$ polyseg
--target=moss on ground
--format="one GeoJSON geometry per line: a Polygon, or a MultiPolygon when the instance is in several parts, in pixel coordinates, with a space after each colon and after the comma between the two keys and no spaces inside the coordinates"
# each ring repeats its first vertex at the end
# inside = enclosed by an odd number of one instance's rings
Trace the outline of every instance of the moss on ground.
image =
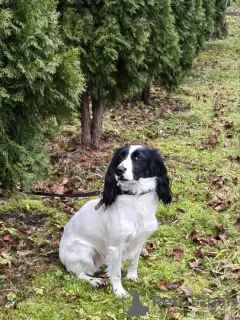
{"type": "MultiPolygon", "coordinates": [[[[123,278],[123,286],[130,292],[138,291],[142,304],[149,306],[149,314],[142,319],[164,319],[168,318],[179,319],[222,319],[226,316],[233,320],[240,311],[240,306],[232,299],[239,298],[239,272],[240,267],[239,228],[235,223],[240,214],[239,178],[240,174],[239,155],[240,136],[239,87],[239,55],[240,51],[239,34],[239,20],[237,16],[228,16],[229,36],[221,40],[210,41],[206,45],[206,50],[200,54],[190,75],[177,91],[169,97],[170,101],[179,101],[187,107],[176,111],[169,110],[162,115],[158,102],[160,95],[167,95],[153,87],[153,104],[157,104],[150,124],[138,123],[134,129],[124,130],[111,120],[111,112],[106,116],[105,129],[124,138],[124,142],[138,142],[153,145],[163,151],[172,181],[174,201],[170,208],[164,208],[160,205],[157,214],[160,226],[150,240],[156,245],[148,257],[141,257],[139,264],[139,282],[132,283],[123,278]],[[192,291],[194,297],[217,299],[223,298],[234,303],[209,308],[203,305],[194,310],[190,308],[153,305],[153,297],[184,297],[183,302],[188,302],[181,287],[175,290],[160,290],[161,280],[171,283],[183,280],[188,289],[192,291]],[[218,239],[213,246],[207,244],[198,251],[200,244],[200,237],[210,237],[218,239]],[[183,250],[183,254],[179,260],[174,260],[172,251],[179,247],[183,250]],[[196,239],[191,238],[191,234],[195,229],[199,232],[196,239]],[[200,264],[194,268],[190,264],[197,259],[200,264]],[[222,235],[216,225],[223,226],[222,235]]],[[[15,284],[8,283],[10,287],[0,290],[0,295],[4,293],[5,304],[0,313],[0,319],[28,320],[79,319],[124,319],[123,304],[126,311],[131,304],[131,299],[118,299],[113,296],[109,283],[106,288],[94,289],[88,284],[67,273],[58,262],[46,266],[41,259],[42,266],[38,264],[30,278],[15,284]]],[[[33,243],[39,250],[46,240],[52,242],[55,237],[48,239],[49,234],[57,236],[68,219],[67,215],[34,199],[22,199],[18,201],[12,200],[0,207],[0,213],[16,211],[37,212],[47,216],[43,227],[35,235],[31,235],[33,243]]],[[[76,201],[77,207],[82,205],[86,200],[76,201]]],[[[58,248],[49,246],[48,249],[56,252],[58,248]]],[[[118,147],[118,139],[114,144],[118,147]]]]}

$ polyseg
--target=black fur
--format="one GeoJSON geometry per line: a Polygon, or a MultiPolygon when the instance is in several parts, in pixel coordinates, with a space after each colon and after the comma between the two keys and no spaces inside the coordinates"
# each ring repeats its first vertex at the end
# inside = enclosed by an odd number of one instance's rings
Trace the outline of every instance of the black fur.
{"type": "Polygon", "coordinates": [[[170,183],[166,168],[162,159],[160,155],[156,149],[152,149],[152,154],[153,158],[152,159],[151,166],[152,176],[156,176],[158,178],[157,182],[156,191],[158,195],[160,201],[162,201],[164,205],[170,204],[172,200],[172,193],[170,187],[170,183]]]}
{"type": "Polygon", "coordinates": [[[116,149],[113,157],[109,165],[105,178],[104,188],[102,200],[102,203],[104,203],[106,207],[110,206],[115,200],[117,196],[121,194],[121,189],[117,186],[117,182],[115,176],[115,172],[117,167],[120,163],[119,157],[122,151],[125,147],[120,148],[116,149]]]}

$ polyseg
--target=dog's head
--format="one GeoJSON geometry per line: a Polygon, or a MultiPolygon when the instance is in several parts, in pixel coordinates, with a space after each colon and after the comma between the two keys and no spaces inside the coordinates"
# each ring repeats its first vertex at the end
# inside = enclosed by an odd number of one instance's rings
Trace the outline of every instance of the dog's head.
{"type": "Polygon", "coordinates": [[[105,180],[102,202],[107,206],[111,205],[115,200],[118,195],[122,194],[122,191],[128,192],[134,194],[141,194],[155,189],[160,200],[166,205],[171,203],[172,197],[169,181],[169,179],[166,168],[160,155],[156,149],[153,149],[135,145],[131,145],[129,146],[123,147],[116,150],[108,168],[105,180]]]}

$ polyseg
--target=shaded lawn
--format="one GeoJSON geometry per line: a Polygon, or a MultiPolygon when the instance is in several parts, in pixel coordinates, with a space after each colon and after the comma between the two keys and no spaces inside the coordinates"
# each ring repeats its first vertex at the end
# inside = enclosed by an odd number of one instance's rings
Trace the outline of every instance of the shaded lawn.
{"type": "MultiPolygon", "coordinates": [[[[64,188],[75,188],[80,185],[83,189],[95,190],[102,187],[102,183],[107,164],[111,156],[112,148],[127,143],[137,143],[157,147],[163,153],[171,177],[174,201],[168,210],[160,204],[157,215],[160,223],[159,228],[149,240],[148,251],[149,255],[141,258],[139,264],[139,280],[136,284],[125,280],[123,275],[123,286],[130,292],[138,291],[142,304],[149,306],[149,313],[143,319],[224,319],[237,319],[240,315],[240,252],[239,248],[240,202],[239,182],[240,176],[239,149],[240,145],[239,70],[239,20],[237,16],[228,16],[229,28],[229,36],[225,39],[212,41],[206,44],[206,50],[200,54],[190,75],[177,91],[169,97],[157,85],[152,90],[152,107],[143,108],[132,105],[130,110],[120,106],[117,112],[108,111],[104,125],[105,130],[103,142],[100,152],[82,154],[75,144],[76,127],[68,129],[71,133],[66,139],[63,134],[55,144],[50,145],[51,155],[55,155],[55,168],[57,173],[50,178],[55,180],[55,189],[61,190],[65,178],[64,188]],[[183,299],[179,306],[153,306],[153,296],[169,298],[174,297],[183,299]],[[208,302],[223,298],[226,306],[207,306],[208,302]],[[193,298],[201,297],[206,300],[201,305],[193,298]],[[71,147],[70,141],[74,149],[68,150],[66,146],[71,147]]],[[[69,201],[61,203],[47,200],[42,201],[34,197],[11,201],[0,207],[1,233],[1,276],[0,303],[3,307],[0,313],[0,319],[65,319],[123,319],[123,300],[113,297],[109,283],[106,288],[97,289],[67,273],[58,262],[57,253],[60,234],[72,211],[82,205],[84,201],[69,201]]],[[[131,306],[131,299],[124,299],[125,311],[131,306]]]]}

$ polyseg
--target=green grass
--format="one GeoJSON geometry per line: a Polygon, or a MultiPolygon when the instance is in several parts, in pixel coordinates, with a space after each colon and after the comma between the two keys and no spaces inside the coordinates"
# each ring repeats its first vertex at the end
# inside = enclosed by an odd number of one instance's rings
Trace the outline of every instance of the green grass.
{"type": "MultiPolygon", "coordinates": [[[[165,137],[157,137],[151,141],[167,158],[166,164],[170,173],[175,200],[169,209],[160,205],[157,214],[160,226],[151,239],[158,245],[158,249],[152,251],[148,258],[140,257],[139,268],[139,282],[132,283],[123,278],[123,286],[130,292],[138,291],[141,301],[150,308],[149,314],[142,319],[166,319],[170,307],[153,306],[153,296],[167,297],[182,296],[181,289],[161,291],[154,282],[163,280],[174,282],[183,279],[186,285],[192,292],[194,297],[200,296],[229,299],[239,294],[239,276],[232,271],[240,268],[239,229],[234,223],[240,214],[240,198],[239,182],[234,177],[240,177],[240,166],[238,162],[228,158],[239,155],[240,138],[239,77],[239,56],[240,52],[239,31],[239,17],[228,16],[229,26],[229,36],[221,40],[210,41],[206,45],[206,50],[197,57],[192,73],[171,97],[191,106],[188,110],[166,113],[162,118],[156,104],[155,119],[152,125],[139,125],[133,130],[123,130],[106,117],[104,126],[110,131],[124,137],[125,141],[147,141],[146,131],[156,132],[159,128],[166,133],[165,137]],[[197,258],[201,262],[194,274],[189,263],[195,259],[196,245],[189,235],[193,230],[198,230],[201,236],[217,235],[216,224],[221,224],[227,229],[228,239],[221,241],[214,247],[206,246],[202,248],[203,256],[197,258]],[[209,200],[215,199],[219,194],[225,192],[228,202],[224,211],[218,212],[208,205],[209,200]],[[212,173],[215,177],[222,176],[227,178],[222,187],[218,189],[207,180],[212,173]],[[204,143],[211,133],[213,128],[220,130],[216,144],[204,147],[204,143]],[[175,261],[171,253],[175,247],[181,247],[184,251],[181,261],[175,261]],[[223,103],[223,114],[213,119],[215,103],[223,103]],[[233,127],[225,129],[223,125],[227,121],[233,121],[233,127]],[[222,273],[214,276],[211,270],[216,270],[222,273]],[[204,293],[205,288],[212,289],[211,293],[204,293]],[[231,273],[234,277],[226,277],[227,273],[231,273]],[[226,137],[226,133],[231,133],[231,138],[226,137]],[[206,194],[210,192],[210,197],[206,194]]],[[[123,301],[114,297],[109,284],[104,289],[94,289],[88,284],[67,273],[58,263],[57,265],[45,267],[23,283],[21,283],[9,291],[6,304],[0,313],[0,319],[28,320],[79,319],[123,319],[123,301]],[[15,300],[18,304],[13,308],[15,300]]],[[[57,232],[67,222],[67,217],[53,209],[48,212],[47,206],[36,200],[22,200],[17,204],[13,200],[0,208],[0,212],[15,210],[46,212],[49,216],[47,226],[53,232],[57,232]],[[58,227],[51,229],[51,222],[58,227]]],[[[240,305],[234,304],[226,307],[199,307],[196,313],[182,307],[175,310],[173,319],[222,319],[227,314],[231,320],[240,312],[240,305]]],[[[131,305],[131,299],[124,299],[125,310],[131,305]]],[[[85,201],[78,201],[78,206],[82,205],[85,201]]]]}

